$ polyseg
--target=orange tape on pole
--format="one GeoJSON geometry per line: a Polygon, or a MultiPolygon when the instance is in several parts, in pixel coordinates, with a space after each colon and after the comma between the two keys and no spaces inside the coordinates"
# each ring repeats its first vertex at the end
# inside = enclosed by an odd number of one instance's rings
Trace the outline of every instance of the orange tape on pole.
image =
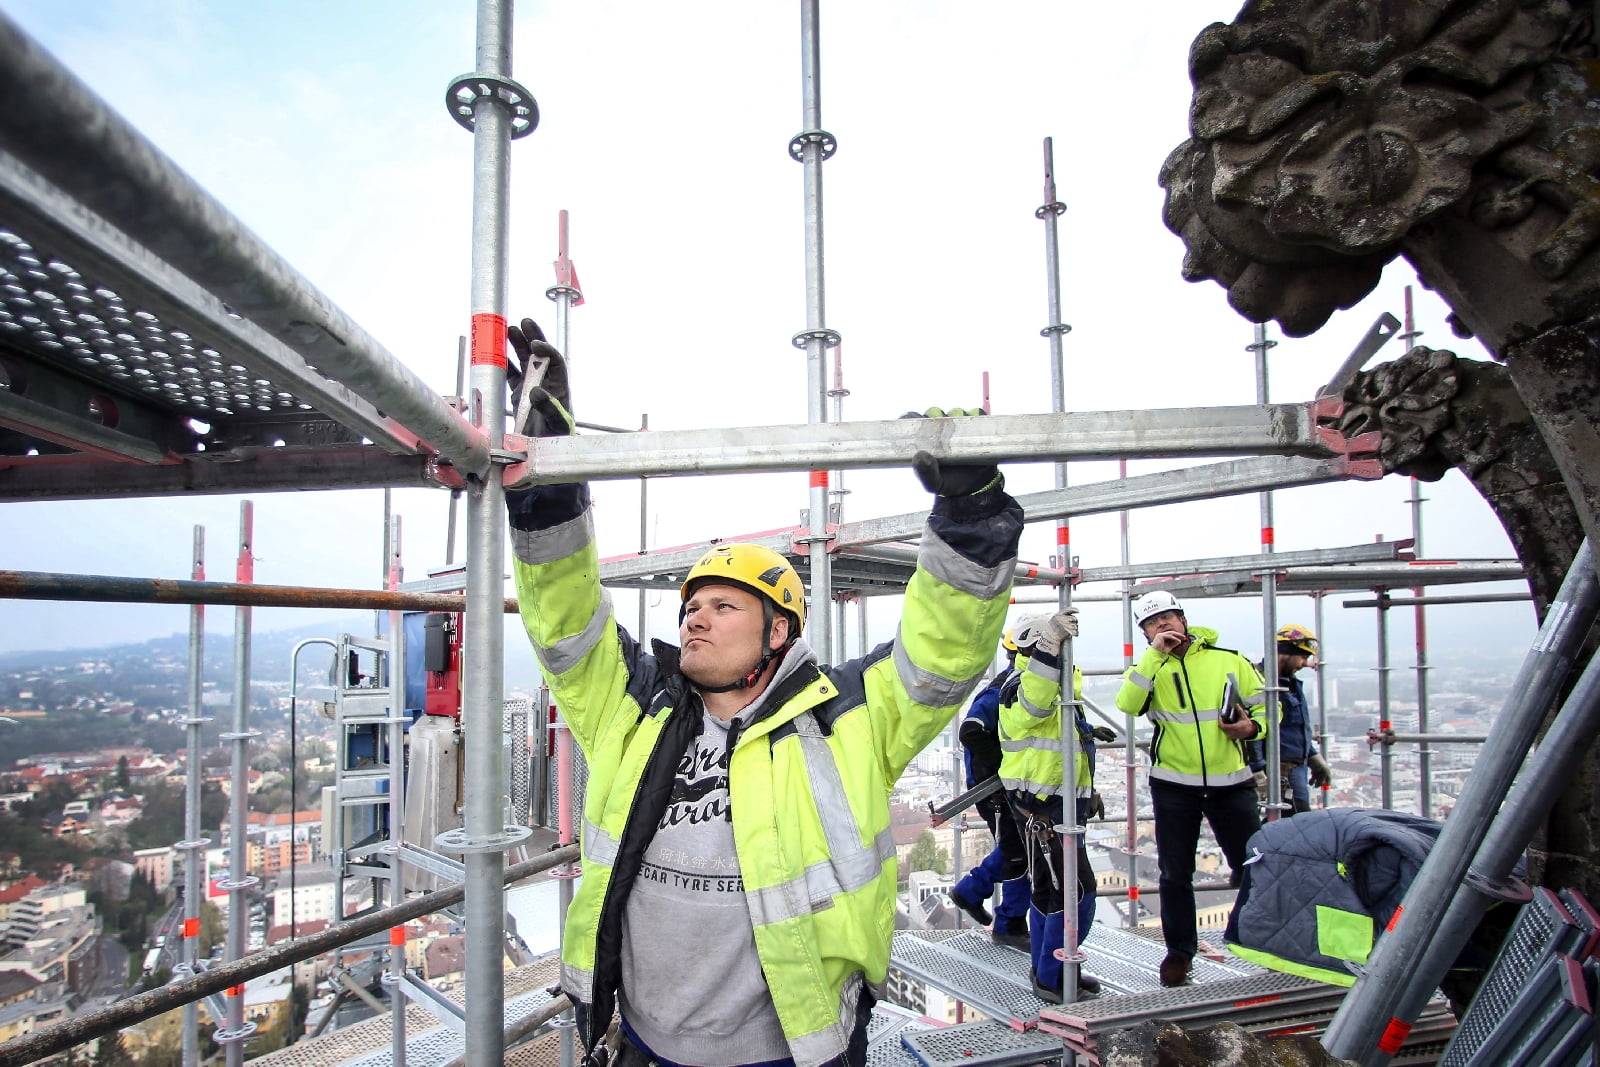
{"type": "Polygon", "coordinates": [[[829,485],[829,472],[825,470],[814,470],[810,472],[810,479],[809,483],[811,488],[827,488],[829,485]]]}
{"type": "Polygon", "coordinates": [[[1397,1018],[1391,1018],[1378,1044],[1378,1048],[1385,1053],[1392,1055],[1399,1052],[1412,1029],[1412,1025],[1397,1018]]]}
{"type": "Polygon", "coordinates": [[[507,342],[507,323],[505,317],[492,313],[474,313],[471,320],[470,343],[470,361],[472,366],[491,365],[503,368],[507,366],[506,346],[507,342]]]}
{"type": "Polygon", "coordinates": [[[406,941],[406,928],[402,925],[390,928],[390,945],[397,947],[405,946],[406,941]]]}

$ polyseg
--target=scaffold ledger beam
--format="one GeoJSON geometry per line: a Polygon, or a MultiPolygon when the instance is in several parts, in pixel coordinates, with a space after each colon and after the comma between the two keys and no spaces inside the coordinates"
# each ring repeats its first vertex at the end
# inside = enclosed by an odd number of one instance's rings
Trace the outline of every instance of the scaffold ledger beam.
{"type": "Polygon", "coordinates": [[[995,462],[1264,455],[1313,456],[1358,455],[1377,446],[1369,434],[1350,440],[1317,425],[1317,404],[1278,404],[930,419],[915,419],[670,431],[647,431],[629,435],[506,439],[506,449],[525,453],[525,461],[507,466],[504,483],[508,487],[647,476],[908,466],[915,453],[925,451],[942,460],[995,462]]]}

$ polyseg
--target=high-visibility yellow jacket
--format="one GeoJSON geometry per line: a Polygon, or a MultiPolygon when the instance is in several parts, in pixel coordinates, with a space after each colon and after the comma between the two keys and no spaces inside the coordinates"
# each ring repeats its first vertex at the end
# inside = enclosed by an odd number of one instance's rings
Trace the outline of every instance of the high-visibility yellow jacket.
{"type": "Polygon", "coordinates": [[[1242,703],[1260,729],[1256,739],[1265,740],[1268,728],[1261,678],[1249,660],[1236,651],[1216,647],[1217,631],[1205,627],[1189,626],[1193,641],[1184,656],[1172,656],[1148,647],[1137,662],[1127,670],[1116,697],[1117,708],[1130,715],[1148,715],[1155,727],[1150,747],[1152,780],[1203,788],[1225,787],[1253,781],[1244,744],[1223,734],[1219,722],[1224,690],[1231,679],[1242,703]]]}
{"type": "MultiPolygon", "coordinates": [[[[1002,756],[1000,775],[1005,789],[1026,792],[1042,798],[1062,793],[1065,746],[1061,733],[1060,694],[1061,667],[1059,657],[1038,650],[1026,658],[1020,654],[1017,659],[1018,681],[1015,692],[1003,691],[999,715],[1002,756]]],[[[1075,784],[1079,787],[1092,787],[1092,763],[1080,737],[1077,749],[1075,784]]],[[[1073,666],[1074,697],[1082,699],[1083,676],[1080,668],[1073,666]]]]}
{"type": "MultiPolygon", "coordinates": [[[[923,539],[919,565],[908,586],[898,637],[861,659],[823,670],[810,661],[779,683],[761,714],[730,740],[729,793],[734,838],[760,962],[796,1067],[843,1064],[865,985],[881,995],[893,931],[897,860],[888,809],[889,792],[905,766],[945,727],[987,668],[1004,625],[1023,513],[999,486],[972,497],[937,500],[923,539]]],[[[677,668],[677,649],[657,641],[649,655],[616,623],[602,588],[586,493],[555,485],[509,500],[521,616],[557,703],[588,763],[582,826],[583,879],[569,910],[562,948],[562,989],[575,1000],[586,1045],[602,1037],[616,1000],[626,899],[667,801],[679,757],[702,727],[700,700],[677,668]]]]}

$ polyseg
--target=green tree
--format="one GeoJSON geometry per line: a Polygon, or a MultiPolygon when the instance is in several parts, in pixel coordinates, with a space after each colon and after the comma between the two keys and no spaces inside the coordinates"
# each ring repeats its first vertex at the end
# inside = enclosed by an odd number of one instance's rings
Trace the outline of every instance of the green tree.
{"type": "Polygon", "coordinates": [[[200,914],[199,953],[201,957],[209,956],[215,946],[223,943],[226,933],[220,909],[209,901],[202,900],[200,914]]]}
{"type": "Polygon", "coordinates": [[[121,1034],[111,1034],[98,1039],[97,1050],[92,1061],[93,1067],[132,1067],[134,1061],[125,1048],[121,1034]]]}
{"type": "Polygon", "coordinates": [[[948,851],[938,846],[931,830],[924,830],[914,844],[909,854],[907,864],[908,872],[926,870],[941,874],[947,873],[949,862],[948,851]]]}
{"type": "Polygon", "coordinates": [[[131,785],[131,777],[129,769],[129,762],[126,756],[119,756],[116,767],[115,780],[117,789],[124,791],[129,790],[131,785]]]}

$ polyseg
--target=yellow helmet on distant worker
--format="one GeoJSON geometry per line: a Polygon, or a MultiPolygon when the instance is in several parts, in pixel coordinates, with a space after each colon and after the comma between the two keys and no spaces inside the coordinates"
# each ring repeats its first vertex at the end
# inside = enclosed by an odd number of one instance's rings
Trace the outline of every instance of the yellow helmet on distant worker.
{"type": "Polygon", "coordinates": [[[1314,656],[1318,649],[1318,639],[1310,628],[1297,624],[1287,624],[1277,629],[1276,640],[1280,646],[1287,645],[1291,646],[1297,651],[1307,656],[1314,656]]]}
{"type": "Polygon", "coordinates": [[[751,543],[730,543],[713,547],[690,569],[681,588],[681,598],[686,601],[696,586],[703,584],[729,584],[744,588],[796,617],[796,631],[803,629],[805,621],[805,590],[797,573],[785,557],[766,547],[751,543]]]}

